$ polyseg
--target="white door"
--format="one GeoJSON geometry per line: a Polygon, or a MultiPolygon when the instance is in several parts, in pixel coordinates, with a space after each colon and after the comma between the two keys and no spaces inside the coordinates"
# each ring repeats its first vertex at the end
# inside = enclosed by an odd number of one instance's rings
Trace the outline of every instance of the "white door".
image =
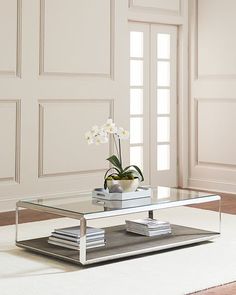
{"type": "Polygon", "coordinates": [[[145,178],[145,182],[154,185],[177,186],[177,120],[176,80],[177,30],[175,26],[168,26],[148,24],[130,23],[130,134],[130,163],[140,165],[143,169],[145,178]]]}

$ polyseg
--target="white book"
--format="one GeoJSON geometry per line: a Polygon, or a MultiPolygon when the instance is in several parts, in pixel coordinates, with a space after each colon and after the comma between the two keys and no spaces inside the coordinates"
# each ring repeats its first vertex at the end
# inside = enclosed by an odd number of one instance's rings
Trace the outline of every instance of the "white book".
{"type": "Polygon", "coordinates": [[[158,229],[168,227],[170,226],[170,223],[165,221],[162,221],[154,219],[148,218],[144,218],[146,219],[127,220],[126,219],[126,224],[129,226],[134,226],[142,228],[147,228],[151,230],[154,229],[158,229]]]}
{"type": "MultiPolygon", "coordinates": [[[[55,229],[55,232],[60,234],[69,236],[77,238],[81,237],[80,236],[80,226],[74,226],[72,227],[63,228],[59,229],[55,229]]],[[[104,229],[89,227],[87,227],[86,230],[86,236],[92,236],[100,234],[104,234],[105,232],[105,230],[104,229]]]]}
{"type": "Polygon", "coordinates": [[[171,234],[171,230],[168,231],[156,232],[157,233],[153,232],[155,233],[150,232],[146,235],[152,237],[154,236],[158,236],[169,235],[171,234]]]}
{"type": "Polygon", "coordinates": [[[152,232],[164,230],[164,231],[166,230],[170,230],[171,228],[171,226],[169,225],[164,226],[156,228],[151,228],[151,229],[149,228],[133,224],[126,224],[126,228],[130,228],[130,229],[143,231],[148,232],[152,232]]]}
{"type": "MultiPolygon", "coordinates": [[[[63,240],[59,238],[54,237],[50,236],[52,237],[49,237],[49,241],[52,241],[57,242],[62,244],[71,245],[77,247],[80,245],[78,244],[80,243],[66,240],[63,240]]],[[[86,241],[86,246],[89,246],[103,243],[105,242],[104,238],[103,238],[99,240],[95,240],[87,242],[86,241]]]]}
{"type": "MultiPolygon", "coordinates": [[[[79,243],[80,239],[80,237],[73,237],[66,235],[61,234],[54,232],[52,232],[51,236],[54,237],[64,240],[66,240],[79,243]]],[[[95,240],[104,239],[105,235],[104,233],[102,234],[101,234],[89,236],[86,235],[86,241],[91,241],[95,240]]]]}
{"type": "Polygon", "coordinates": [[[148,231],[136,230],[128,228],[126,229],[129,233],[130,232],[137,234],[151,237],[156,236],[168,235],[171,234],[171,229],[167,230],[150,231],[148,231]]]}
{"type": "Polygon", "coordinates": [[[171,229],[171,227],[160,229],[150,230],[146,228],[140,228],[136,227],[126,226],[126,229],[135,230],[140,232],[151,233],[161,232],[170,231],[171,229]]]}
{"type": "MultiPolygon", "coordinates": [[[[66,244],[54,241],[52,241],[48,240],[48,243],[51,244],[62,247],[74,250],[78,250],[81,248],[78,246],[68,245],[66,244]]],[[[105,246],[105,243],[101,243],[94,245],[86,246],[86,249],[90,249],[100,247],[105,246]]]]}

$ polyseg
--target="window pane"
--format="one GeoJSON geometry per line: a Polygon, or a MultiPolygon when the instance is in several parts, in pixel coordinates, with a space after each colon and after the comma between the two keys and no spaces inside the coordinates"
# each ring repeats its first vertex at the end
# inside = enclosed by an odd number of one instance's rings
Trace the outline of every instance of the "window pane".
{"type": "Polygon", "coordinates": [[[134,146],[136,147],[130,147],[130,165],[137,165],[142,171],[143,167],[143,147],[139,146],[134,146]]]}
{"type": "Polygon", "coordinates": [[[157,85],[160,86],[170,86],[170,62],[166,61],[158,61],[157,64],[157,85]]]}
{"type": "Polygon", "coordinates": [[[168,89],[158,89],[157,92],[157,114],[169,114],[170,112],[170,90],[168,89]]]}
{"type": "Polygon", "coordinates": [[[164,58],[169,59],[170,57],[170,35],[168,34],[163,34],[158,33],[157,42],[157,58],[164,58]]]}
{"type": "Polygon", "coordinates": [[[170,146],[168,145],[158,145],[157,148],[157,169],[158,171],[169,170],[170,168],[170,146]]]}
{"type": "Polygon", "coordinates": [[[130,32],[130,57],[139,57],[139,58],[143,57],[143,32],[130,32]]]}
{"type": "Polygon", "coordinates": [[[157,141],[160,142],[169,142],[170,138],[170,118],[168,117],[158,117],[157,120],[157,141]]]}
{"type": "Polygon", "coordinates": [[[141,89],[131,89],[130,92],[130,114],[133,115],[138,115],[143,113],[143,90],[141,89]]]}
{"type": "Polygon", "coordinates": [[[133,86],[142,86],[143,84],[143,61],[135,60],[131,60],[130,63],[130,85],[133,86]]]}
{"type": "Polygon", "coordinates": [[[142,143],[143,141],[143,119],[141,118],[131,118],[130,121],[130,143],[133,144],[142,143]]]}

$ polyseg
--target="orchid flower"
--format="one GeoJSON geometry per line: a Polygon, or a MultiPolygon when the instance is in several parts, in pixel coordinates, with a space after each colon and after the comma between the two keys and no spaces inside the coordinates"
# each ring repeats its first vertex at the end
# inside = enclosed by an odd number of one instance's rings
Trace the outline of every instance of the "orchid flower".
{"type": "Polygon", "coordinates": [[[135,165],[128,166],[123,169],[122,163],[121,140],[129,139],[129,132],[122,127],[117,127],[110,117],[101,127],[94,125],[91,130],[85,133],[85,137],[89,145],[93,143],[99,145],[103,143],[107,143],[109,139],[109,135],[113,135],[114,143],[116,148],[117,154],[119,158],[117,156],[113,155],[107,159],[113,166],[112,168],[109,168],[104,177],[105,178],[104,187],[106,189],[106,184],[107,178],[112,177],[116,177],[129,179],[139,178],[140,182],[144,180],[141,170],[135,165]],[[108,173],[111,169],[114,172],[109,175],[108,173]]]}
{"type": "Polygon", "coordinates": [[[121,127],[119,127],[117,131],[117,133],[120,139],[124,139],[124,140],[129,138],[129,131],[128,131],[121,127]]]}

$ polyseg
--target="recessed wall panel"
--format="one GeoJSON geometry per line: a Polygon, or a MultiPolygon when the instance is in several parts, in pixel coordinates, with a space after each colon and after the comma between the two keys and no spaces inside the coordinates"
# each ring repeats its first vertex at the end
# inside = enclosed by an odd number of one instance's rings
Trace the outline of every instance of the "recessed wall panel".
{"type": "Polygon", "coordinates": [[[198,161],[199,163],[229,165],[236,165],[236,154],[235,150],[236,144],[236,132],[232,132],[232,131],[236,125],[236,100],[215,100],[199,100],[198,105],[198,116],[197,120],[198,124],[197,130],[198,144],[198,161]]]}
{"type": "Polygon", "coordinates": [[[174,12],[179,12],[180,0],[131,0],[131,6],[138,7],[149,8],[153,8],[162,10],[166,10],[174,12]]]}
{"type": "Polygon", "coordinates": [[[0,50],[0,75],[9,74],[15,74],[17,70],[16,68],[17,58],[17,28],[17,6],[20,1],[14,0],[0,0],[0,45],[1,43],[0,50]]]}
{"type": "Polygon", "coordinates": [[[94,75],[111,75],[111,25],[112,21],[111,10],[111,0],[101,0],[97,1],[91,0],[41,0],[41,69],[43,73],[65,74],[94,75]]]}
{"type": "Polygon", "coordinates": [[[236,26],[235,10],[236,12],[236,2],[233,0],[221,1],[223,0],[197,0],[197,6],[196,19],[197,25],[197,36],[198,68],[198,74],[200,78],[206,76],[217,76],[220,78],[226,76],[236,76],[236,36],[234,33],[234,29],[236,26]]]}
{"type": "Polygon", "coordinates": [[[9,102],[0,102],[0,136],[1,140],[0,157],[0,180],[13,180],[15,179],[16,163],[16,156],[15,152],[16,146],[16,104],[9,102]]]}
{"type": "Polygon", "coordinates": [[[111,115],[111,101],[85,101],[77,100],[69,102],[64,101],[56,102],[40,102],[40,153],[39,157],[41,166],[39,176],[75,174],[87,172],[91,172],[108,168],[108,164],[106,159],[109,155],[109,143],[98,145],[88,145],[85,139],[85,133],[95,125],[102,125],[111,115]]]}

